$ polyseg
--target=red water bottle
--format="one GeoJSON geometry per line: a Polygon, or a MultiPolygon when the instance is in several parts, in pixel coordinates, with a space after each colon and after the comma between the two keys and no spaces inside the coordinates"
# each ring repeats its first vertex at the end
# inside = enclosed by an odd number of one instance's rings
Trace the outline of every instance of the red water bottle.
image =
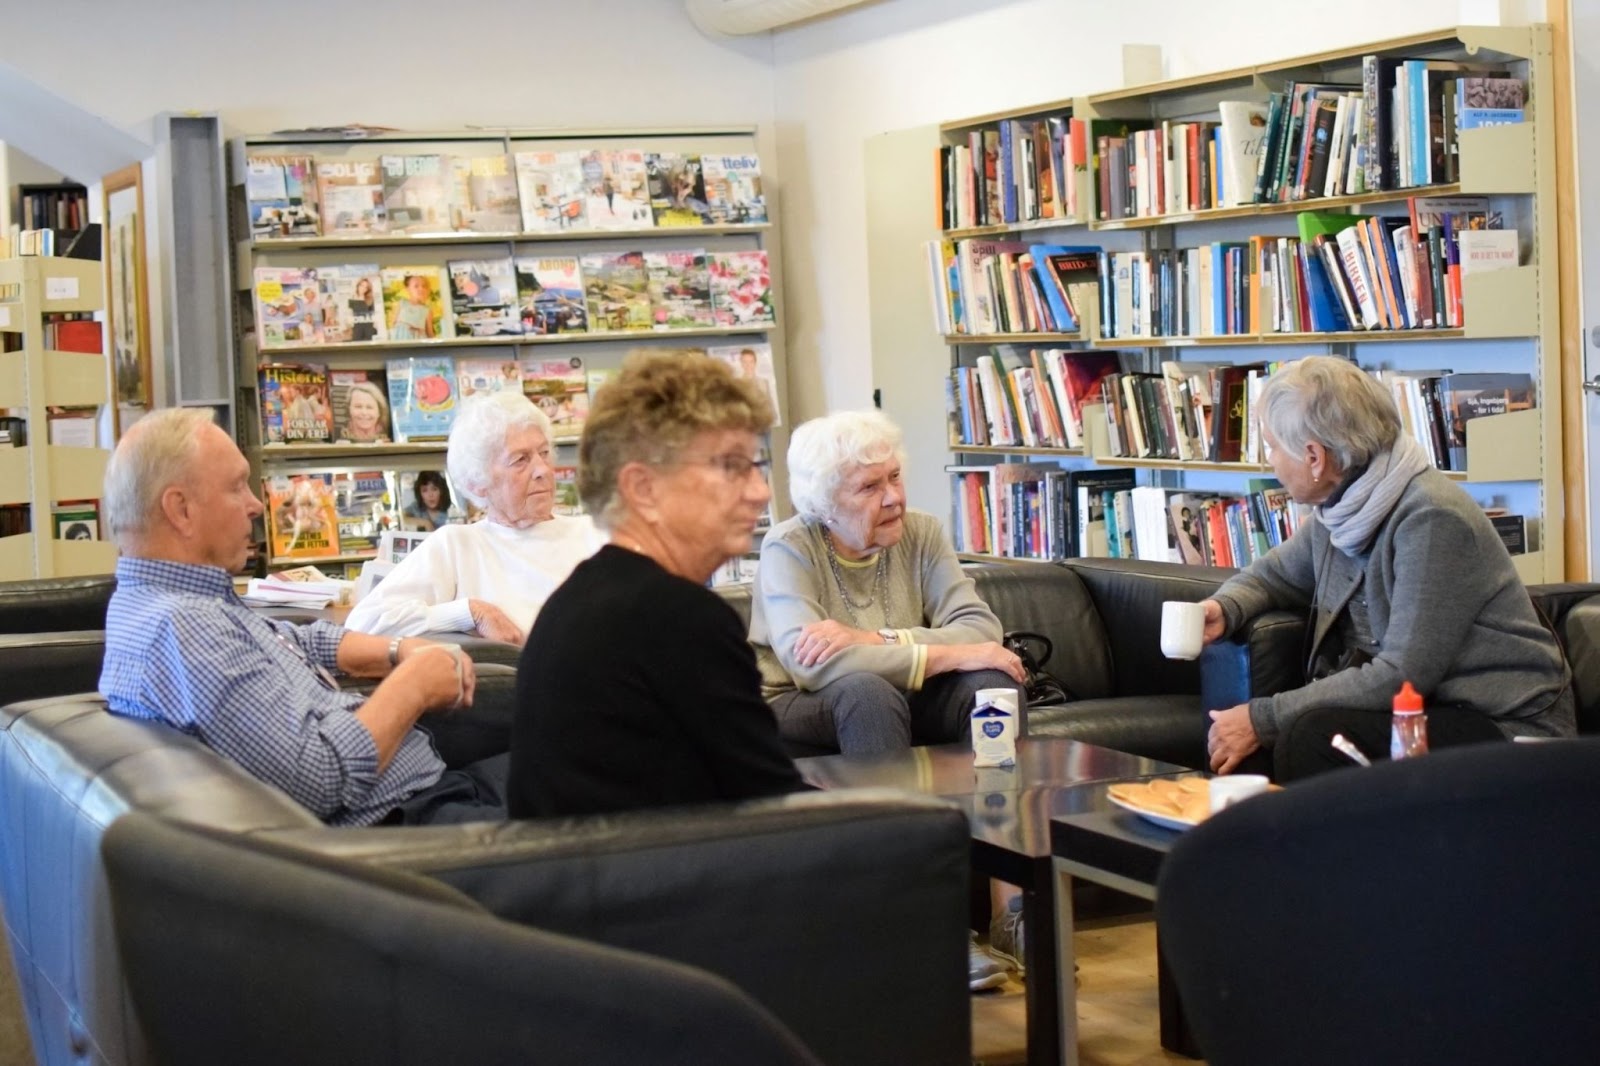
{"type": "Polygon", "coordinates": [[[1409,681],[1405,681],[1393,701],[1392,733],[1390,751],[1391,761],[1426,754],[1428,750],[1426,719],[1423,709],[1422,698],[1409,681]]]}

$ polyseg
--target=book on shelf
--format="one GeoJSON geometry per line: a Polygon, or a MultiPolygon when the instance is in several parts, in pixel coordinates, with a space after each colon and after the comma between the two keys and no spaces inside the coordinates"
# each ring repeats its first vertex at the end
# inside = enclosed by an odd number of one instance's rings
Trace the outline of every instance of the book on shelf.
{"type": "Polygon", "coordinates": [[[331,369],[327,375],[331,399],[333,439],[339,442],[370,443],[388,443],[392,438],[387,381],[384,371],[377,369],[331,369]]]}
{"type": "Polygon", "coordinates": [[[515,153],[515,173],[520,200],[522,229],[530,233],[588,229],[586,211],[586,191],[581,153],[576,151],[529,151],[515,153]]]}
{"type": "Polygon", "coordinates": [[[627,149],[595,150],[581,153],[581,165],[586,200],[585,213],[589,227],[593,229],[644,229],[654,227],[654,217],[651,209],[644,155],[642,151],[627,149]]]}
{"type": "Polygon", "coordinates": [[[763,187],[759,157],[753,154],[701,155],[701,173],[709,221],[714,224],[760,224],[769,221],[763,187]]]}
{"type": "Polygon", "coordinates": [[[258,346],[263,349],[325,344],[330,307],[323,298],[319,270],[307,267],[255,267],[253,277],[253,290],[258,346]]]}
{"type": "Polygon", "coordinates": [[[746,345],[714,346],[707,349],[707,354],[727,364],[739,378],[759,382],[772,404],[776,425],[782,425],[776,378],[772,358],[771,345],[766,342],[746,345]]]}
{"type": "Polygon", "coordinates": [[[1519,235],[1516,230],[1500,229],[1466,229],[1456,234],[1459,254],[1459,271],[1462,276],[1513,268],[1519,265],[1519,235]]]}
{"type": "Polygon", "coordinates": [[[1488,517],[1490,522],[1510,555],[1526,554],[1529,550],[1526,517],[1518,514],[1491,512],[1488,517]]]}
{"type": "Polygon", "coordinates": [[[595,330],[606,332],[650,331],[654,326],[654,317],[649,288],[649,280],[643,253],[638,251],[585,253],[579,260],[589,318],[595,330]]]}
{"type": "Polygon", "coordinates": [[[375,263],[330,266],[319,268],[319,283],[325,307],[323,336],[326,343],[358,343],[386,340],[387,332],[383,303],[381,270],[375,263]]]}
{"type": "Polygon", "coordinates": [[[51,507],[52,535],[55,540],[76,541],[101,541],[100,507],[98,499],[57,500],[51,507]]]}
{"type": "Polygon", "coordinates": [[[654,222],[657,227],[690,227],[708,224],[711,218],[699,156],[674,153],[647,153],[645,157],[649,196],[654,222]]]}
{"type": "Polygon", "coordinates": [[[453,190],[451,198],[451,224],[456,231],[484,233],[515,233],[522,227],[523,215],[519,196],[518,177],[512,157],[505,155],[456,157],[452,160],[453,190]]]}
{"type": "Polygon", "coordinates": [[[1072,502],[1070,554],[1075,557],[1110,557],[1112,550],[1112,536],[1114,529],[1114,509],[1108,514],[1107,503],[1113,501],[1116,491],[1131,490],[1136,483],[1136,472],[1128,468],[1101,468],[1069,471],[1067,491],[1072,502]]]}
{"type": "Polygon", "coordinates": [[[397,479],[395,473],[378,470],[347,471],[332,472],[331,485],[337,521],[338,554],[376,557],[381,536],[386,531],[400,525],[394,506],[397,479]]]}
{"type": "Polygon", "coordinates": [[[321,230],[314,160],[308,154],[251,156],[247,158],[245,169],[245,191],[252,238],[316,237],[321,230]]]}
{"type": "Polygon", "coordinates": [[[270,555],[273,560],[309,559],[339,556],[338,517],[331,473],[303,473],[264,478],[266,520],[270,555]]]}
{"type": "Polygon", "coordinates": [[[435,154],[385,154],[379,158],[384,208],[388,223],[388,232],[393,234],[442,233],[451,232],[450,201],[450,161],[446,156],[435,154]]]}
{"type": "Polygon", "coordinates": [[[383,303],[386,319],[388,341],[411,341],[452,337],[454,333],[449,315],[442,269],[436,265],[383,267],[380,272],[383,285],[383,303]]]}
{"type": "Polygon", "coordinates": [[[711,294],[716,324],[723,327],[748,328],[775,324],[768,253],[763,249],[710,253],[711,294]]]}
{"type": "Polygon", "coordinates": [[[582,333],[588,330],[588,308],[578,258],[574,256],[541,256],[537,257],[519,257],[514,260],[520,310],[524,331],[535,336],[565,333],[582,333]]]}
{"type": "Polygon", "coordinates": [[[333,422],[326,366],[304,363],[268,363],[258,367],[258,399],[262,425],[263,443],[299,444],[326,443],[333,439],[333,422]]]}
{"type": "Polygon", "coordinates": [[[711,275],[708,256],[704,250],[650,250],[643,253],[654,327],[659,330],[708,328],[717,324],[712,305],[711,275]]]}
{"type": "Polygon", "coordinates": [[[323,159],[316,162],[317,191],[322,219],[322,235],[330,237],[361,237],[383,234],[388,231],[383,172],[376,160],[333,160],[323,159]]]}
{"type": "Polygon", "coordinates": [[[522,366],[517,359],[509,357],[478,357],[456,356],[455,363],[460,401],[465,402],[474,397],[492,395],[504,390],[522,394],[522,366]]]}
{"type": "Polygon", "coordinates": [[[68,447],[95,448],[98,443],[97,419],[99,407],[50,407],[47,419],[47,438],[51,445],[68,447]]]}
{"type": "Polygon", "coordinates": [[[50,350],[97,354],[103,353],[103,324],[93,318],[93,312],[83,312],[44,316],[44,346],[50,350]]]}
{"type": "Polygon", "coordinates": [[[457,408],[457,382],[453,359],[448,354],[391,358],[385,364],[395,442],[440,441],[447,439],[457,408]]]}
{"type": "Polygon", "coordinates": [[[19,227],[28,230],[47,230],[71,233],[81,230],[88,224],[88,203],[86,186],[70,183],[45,185],[22,184],[18,188],[18,215],[16,221],[19,227]]]}
{"type": "Polygon", "coordinates": [[[524,359],[521,364],[523,393],[550,419],[555,440],[566,441],[574,440],[581,435],[589,410],[588,380],[581,357],[548,359],[524,359]]]}
{"type": "Polygon", "coordinates": [[[1531,375],[1524,373],[1455,373],[1442,375],[1439,379],[1439,401],[1448,449],[1449,469],[1463,471],[1467,469],[1466,435],[1468,422],[1477,418],[1534,408],[1535,404],[1534,384],[1531,375]]]}
{"type": "Polygon", "coordinates": [[[447,261],[454,329],[458,336],[485,337],[520,335],[523,331],[523,321],[518,300],[518,286],[512,258],[508,255],[493,258],[447,261]]]}
{"type": "Polygon", "coordinates": [[[552,510],[553,514],[565,516],[578,516],[586,513],[579,495],[577,485],[577,467],[569,464],[552,467],[555,500],[552,510]]]}

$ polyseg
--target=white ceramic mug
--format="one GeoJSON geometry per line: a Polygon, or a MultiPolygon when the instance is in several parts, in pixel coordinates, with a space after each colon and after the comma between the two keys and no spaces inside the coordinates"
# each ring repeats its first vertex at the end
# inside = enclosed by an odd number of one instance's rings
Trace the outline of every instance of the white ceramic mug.
{"type": "Polygon", "coordinates": [[[1202,648],[1205,622],[1205,610],[1201,603],[1169,601],[1163,603],[1160,642],[1162,652],[1167,658],[1193,660],[1199,656],[1202,648]]]}
{"type": "Polygon", "coordinates": [[[1243,800],[1267,791],[1270,782],[1266,776],[1251,774],[1237,774],[1213,777],[1209,782],[1210,809],[1213,814],[1243,800]]]}

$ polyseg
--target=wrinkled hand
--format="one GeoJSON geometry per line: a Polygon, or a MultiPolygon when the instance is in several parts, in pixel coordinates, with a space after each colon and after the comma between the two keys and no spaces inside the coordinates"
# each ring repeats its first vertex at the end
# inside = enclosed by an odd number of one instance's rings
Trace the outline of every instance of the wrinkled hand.
{"type": "Polygon", "coordinates": [[[1228,709],[1208,711],[1212,721],[1207,742],[1210,768],[1217,774],[1230,774],[1242,760],[1260,748],[1260,743],[1250,719],[1248,704],[1240,704],[1228,709]]]}
{"type": "Polygon", "coordinates": [[[390,682],[418,693],[426,711],[453,710],[470,706],[474,699],[476,678],[474,663],[458,645],[407,640],[402,646],[399,664],[390,676],[390,682]]]}
{"type": "Polygon", "coordinates": [[[1204,625],[1202,637],[1202,644],[1207,645],[1222,637],[1226,627],[1225,615],[1220,604],[1215,599],[1206,599],[1200,603],[1204,610],[1204,625]]]}
{"type": "Polygon", "coordinates": [[[470,599],[468,604],[475,627],[479,635],[488,639],[521,646],[525,643],[527,634],[498,607],[484,600],[470,599]]]}
{"type": "Polygon", "coordinates": [[[973,670],[994,669],[1004,672],[1019,684],[1026,682],[1026,671],[1019,656],[997,642],[986,642],[978,644],[966,646],[968,665],[962,666],[964,670],[973,670]]]}
{"type": "Polygon", "coordinates": [[[882,637],[877,633],[853,628],[831,619],[826,619],[804,626],[794,646],[795,659],[800,666],[808,667],[825,663],[837,653],[851,646],[861,644],[883,644],[882,637]]]}

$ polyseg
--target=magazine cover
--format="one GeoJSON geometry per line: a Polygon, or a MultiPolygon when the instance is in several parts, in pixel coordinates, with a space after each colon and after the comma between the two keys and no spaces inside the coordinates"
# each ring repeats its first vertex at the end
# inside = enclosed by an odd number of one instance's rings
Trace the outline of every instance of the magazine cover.
{"type": "Polygon", "coordinates": [[[362,443],[386,443],[392,440],[387,383],[384,371],[375,369],[341,369],[328,372],[335,441],[362,443]]]}
{"type": "Polygon", "coordinates": [[[331,441],[333,428],[327,370],[320,364],[262,364],[258,369],[259,400],[262,422],[262,439],[264,443],[325,443],[331,441]]]}
{"type": "Polygon", "coordinates": [[[340,554],[338,535],[338,520],[330,474],[323,473],[272,476],[264,481],[270,557],[273,561],[330,557],[340,554]]]}
{"type": "Polygon", "coordinates": [[[530,334],[582,333],[588,331],[588,316],[578,258],[573,256],[517,257],[515,267],[523,330],[530,334]]]}
{"type": "Polygon", "coordinates": [[[702,176],[710,220],[716,224],[752,224],[768,222],[767,210],[762,190],[759,160],[754,154],[740,155],[706,155],[701,157],[702,176]]]}
{"type": "Polygon", "coordinates": [[[252,237],[257,239],[318,236],[320,228],[313,157],[306,155],[280,155],[276,156],[252,156],[247,159],[245,185],[252,237]]]}
{"type": "Polygon", "coordinates": [[[516,180],[520,199],[522,228],[526,232],[551,232],[589,228],[585,212],[585,187],[581,153],[574,151],[535,151],[515,153],[516,180]]]}
{"type": "Polygon", "coordinates": [[[597,151],[582,153],[581,163],[586,195],[585,211],[590,229],[636,229],[653,228],[654,222],[649,200],[648,183],[643,153],[635,150],[597,151]]]}
{"type": "Polygon", "coordinates": [[[431,266],[384,267],[381,271],[383,286],[383,301],[388,341],[428,340],[453,336],[446,313],[442,268],[431,266]]]}
{"type": "Polygon", "coordinates": [[[340,554],[376,558],[380,538],[384,531],[398,527],[398,520],[393,507],[395,475],[378,470],[368,471],[341,471],[333,473],[332,484],[337,520],[337,532],[340,554]]]}
{"type": "Polygon", "coordinates": [[[515,233],[522,229],[522,212],[520,206],[517,177],[512,165],[512,157],[504,155],[456,158],[458,181],[454,202],[455,228],[462,231],[497,233],[515,233]]]}
{"type": "Polygon", "coordinates": [[[647,331],[653,328],[653,315],[649,291],[649,284],[642,251],[616,253],[590,253],[579,257],[589,315],[597,332],[647,331]]]}
{"type": "Polygon", "coordinates": [[[320,268],[320,288],[327,305],[324,334],[326,343],[355,343],[386,340],[387,331],[383,313],[381,270],[376,264],[355,264],[320,268]]]}
{"type": "Polygon", "coordinates": [[[454,328],[458,336],[486,337],[522,334],[523,325],[518,302],[517,281],[511,258],[507,256],[493,259],[451,260],[447,264],[450,283],[454,328]]]}
{"type": "Polygon", "coordinates": [[[647,251],[643,254],[651,302],[654,328],[659,330],[708,328],[716,324],[711,301],[710,278],[707,255],[702,249],[671,251],[647,251]]]}
{"type": "Polygon", "coordinates": [[[451,231],[448,190],[448,172],[445,157],[436,154],[386,155],[380,157],[384,203],[390,233],[438,233],[451,231]]]}
{"type": "Polygon", "coordinates": [[[557,515],[577,516],[585,513],[577,488],[577,468],[573,466],[557,466],[553,468],[555,500],[552,512],[557,515]]]}
{"type": "Polygon", "coordinates": [[[387,232],[383,179],[377,162],[372,160],[325,160],[316,165],[316,174],[323,236],[366,236],[387,232]]]}
{"type": "Polygon", "coordinates": [[[649,196],[655,225],[661,227],[698,226],[709,223],[710,218],[699,156],[670,153],[649,153],[645,157],[649,196]]]}
{"type": "Polygon", "coordinates": [[[552,443],[574,441],[580,436],[589,410],[587,383],[582,358],[574,357],[568,359],[525,359],[522,363],[523,392],[551,419],[554,437],[552,443]]]}
{"type": "Polygon", "coordinates": [[[254,272],[253,294],[256,314],[258,346],[263,349],[321,344],[326,342],[325,332],[330,310],[322,294],[319,273],[315,268],[285,267],[257,267],[254,272]]]}
{"type": "Polygon", "coordinates": [[[712,253],[710,257],[712,299],[717,325],[727,327],[751,327],[774,324],[767,251],[763,250],[712,253]]]}
{"type": "Polygon", "coordinates": [[[459,524],[467,520],[467,506],[464,498],[457,498],[445,472],[441,470],[399,472],[396,493],[401,525],[404,530],[430,532],[446,524],[459,524]]]}
{"type": "Polygon", "coordinates": [[[388,359],[386,370],[394,440],[398,442],[445,440],[453,423],[457,402],[454,362],[447,354],[388,359]]]}
{"type": "Polygon", "coordinates": [[[777,426],[782,424],[770,343],[710,347],[707,352],[711,357],[719,359],[728,365],[738,377],[760,382],[765,389],[772,404],[777,426]]]}
{"type": "Polygon", "coordinates": [[[100,540],[100,517],[98,499],[57,501],[51,508],[52,533],[55,540],[100,540]]]}
{"type": "Polygon", "coordinates": [[[462,402],[477,396],[491,395],[501,391],[522,392],[522,377],[520,363],[508,353],[508,357],[457,357],[455,361],[458,383],[458,394],[462,402]]]}

